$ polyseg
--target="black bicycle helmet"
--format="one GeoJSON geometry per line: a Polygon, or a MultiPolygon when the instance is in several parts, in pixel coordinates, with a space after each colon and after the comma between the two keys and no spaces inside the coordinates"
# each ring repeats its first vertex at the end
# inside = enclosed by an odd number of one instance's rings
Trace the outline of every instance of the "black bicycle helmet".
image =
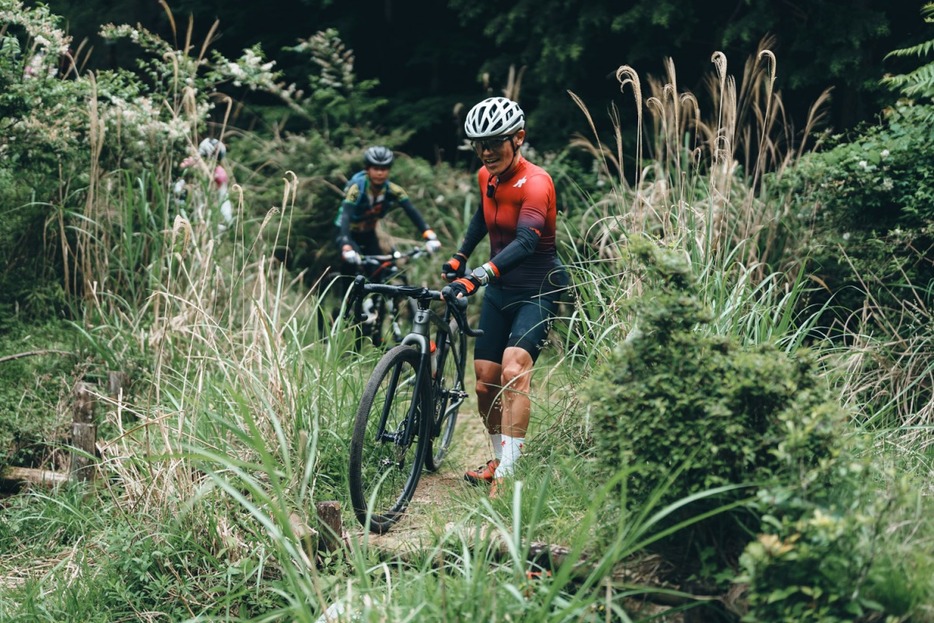
{"type": "Polygon", "coordinates": [[[393,160],[393,154],[391,150],[384,146],[374,146],[367,149],[364,156],[364,162],[366,166],[374,166],[391,167],[393,160]]]}
{"type": "Polygon", "coordinates": [[[523,111],[516,102],[504,97],[492,97],[484,100],[475,105],[468,113],[465,122],[465,131],[468,138],[473,139],[483,139],[509,135],[525,128],[525,119],[523,111]]]}

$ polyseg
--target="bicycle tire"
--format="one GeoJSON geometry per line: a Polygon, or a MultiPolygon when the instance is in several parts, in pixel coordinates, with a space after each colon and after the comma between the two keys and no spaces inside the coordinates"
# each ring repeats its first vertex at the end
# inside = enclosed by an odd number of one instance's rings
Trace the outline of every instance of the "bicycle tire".
{"type": "Polygon", "coordinates": [[[364,527],[377,534],[384,533],[401,518],[416,488],[420,478],[428,443],[429,422],[420,414],[425,412],[428,404],[425,393],[429,385],[418,380],[420,355],[418,350],[409,346],[396,346],[385,353],[377,364],[364,389],[356,415],[350,447],[349,474],[349,485],[352,504],[356,517],[364,527]],[[408,443],[400,443],[407,434],[409,425],[418,428],[408,438],[408,443]]]}
{"type": "Polygon", "coordinates": [[[436,359],[437,372],[432,382],[433,391],[432,428],[425,457],[425,468],[433,472],[439,469],[452,443],[457,421],[458,412],[465,399],[464,384],[466,361],[466,336],[461,332],[453,318],[446,325],[437,314],[432,313],[431,318],[437,351],[436,359]]]}

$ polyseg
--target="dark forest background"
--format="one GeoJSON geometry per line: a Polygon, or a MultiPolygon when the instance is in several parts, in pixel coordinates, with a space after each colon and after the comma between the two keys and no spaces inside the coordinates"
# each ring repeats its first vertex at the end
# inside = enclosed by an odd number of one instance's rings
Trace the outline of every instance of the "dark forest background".
{"type": "MultiPolygon", "coordinates": [[[[178,26],[174,38],[167,9],[157,0],[53,0],[47,3],[52,12],[63,16],[76,48],[81,45],[86,68],[122,67],[139,50],[128,44],[105,44],[96,34],[102,23],[139,24],[171,41],[181,37],[191,20],[194,43],[200,44],[218,21],[210,47],[228,55],[258,43],[288,81],[302,82],[308,73],[307,58],[286,49],[326,28],[335,28],[354,55],[358,79],[379,81],[371,95],[389,100],[375,126],[413,132],[407,143],[394,148],[432,160],[454,161],[461,136],[456,107],[502,91],[512,71],[519,82],[519,99],[530,118],[533,144],[544,149],[560,147],[586,126],[567,92],[578,94],[596,117],[620,97],[615,69],[628,64],[643,75],[662,75],[664,58],[673,59],[681,88],[701,93],[713,51],[724,51],[735,75],[766,36],[778,60],[777,83],[793,126],[803,127],[808,108],[824,89],[833,87],[824,129],[841,132],[871,119],[893,95],[877,86],[881,74],[900,71],[896,60],[884,58],[889,51],[924,41],[923,22],[919,18],[921,2],[877,0],[714,0],[702,3],[684,0],[645,0],[573,2],[550,0],[522,0],[509,4],[484,0],[357,0],[349,3],[330,0],[267,0],[261,3],[190,0],[173,0],[168,6],[178,26]]],[[[632,127],[629,112],[622,111],[623,127],[632,127]]],[[[239,126],[249,125],[250,119],[237,119],[239,126]]],[[[248,93],[232,94],[249,102],[248,93]]]]}

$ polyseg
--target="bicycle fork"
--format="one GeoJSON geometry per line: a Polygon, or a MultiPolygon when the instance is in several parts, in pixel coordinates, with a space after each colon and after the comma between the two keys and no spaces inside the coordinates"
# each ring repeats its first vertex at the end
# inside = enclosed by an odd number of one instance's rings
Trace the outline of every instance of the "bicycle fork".
{"type": "MultiPolygon", "coordinates": [[[[413,389],[415,398],[409,406],[408,410],[398,429],[391,431],[386,430],[392,401],[387,399],[382,408],[376,437],[377,441],[384,443],[391,443],[395,445],[397,457],[396,461],[397,467],[401,467],[401,462],[406,450],[411,444],[418,430],[420,420],[419,415],[424,408],[422,404],[426,400],[419,386],[421,376],[417,373],[409,378],[401,379],[401,385],[416,384],[413,389]]],[[[389,395],[394,394],[400,383],[400,370],[396,369],[393,373],[393,378],[390,386],[389,395]]]]}

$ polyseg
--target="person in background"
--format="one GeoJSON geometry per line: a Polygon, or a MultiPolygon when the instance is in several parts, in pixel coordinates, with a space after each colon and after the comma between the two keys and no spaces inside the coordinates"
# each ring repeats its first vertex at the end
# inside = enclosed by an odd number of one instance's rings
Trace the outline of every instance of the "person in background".
{"type": "Polygon", "coordinates": [[[384,146],[373,146],[366,150],[364,156],[364,169],[352,176],[345,187],[345,192],[334,223],[336,230],[336,243],[344,264],[341,273],[353,275],[363,255],[373,255],[385,253],[380,244],[377,233],[378,222],[397,206],[401,206],[424,240],[426,250],[433,254],[442,247],[435,233],[426,223],[419,211],[414,207],[405,189],[390,180],[390,172],[394,157],[392,151],[384,146]]]}
{"type": "Polygon", "coordinates": [[[465,479],[472,484],[490,483],[491,498],[504,478],[511,476],[525,445],[531,410],[530,396],[532,369],[544,345],[561,296],[570,280],[556,253],[556,191],[551,177],[545,170],[525,159],[519,152],[526,138],[524,113],[517,103],[504,97],[490,97],[473,106],[465,119],[465,132],[482,164],[476,175],[482,200],[455,255],[441,267],[444,278],[452,281],[448,287],[458,296],[472,296],[485,285],[478,326],[484,334],[475,341],[474,359],[478,407],[492,443],[494,457],[484,465],[465,474],[465,479]],[[466,262],[481,240],[488,235],[491,258],[466,274],[466,262]]]}
{"type": "MultiPolygon", "coordinates": [[[[221,215],[221,221],[218,226],[220,231],[227,229],[233,222],[233,210],[228,194],[229,176],[223,163],[226,156],[226,146],[216,138],[206,138],[199,144],[197,155],[186,157],[180,164],[183,174],[176,182],[173,188],[176,198],[176,202],[182,205],[186,203],[188,194],[188,186],[191,182],[186,181],[184,174],[186,170],[200,170],[210,175],[210,189],[213,193],[212,200],[216,202],[221,215]]],[[[199,201],[194,207],[194,213],[199,220],[205,217],[205,206],[199,201]]]]}

